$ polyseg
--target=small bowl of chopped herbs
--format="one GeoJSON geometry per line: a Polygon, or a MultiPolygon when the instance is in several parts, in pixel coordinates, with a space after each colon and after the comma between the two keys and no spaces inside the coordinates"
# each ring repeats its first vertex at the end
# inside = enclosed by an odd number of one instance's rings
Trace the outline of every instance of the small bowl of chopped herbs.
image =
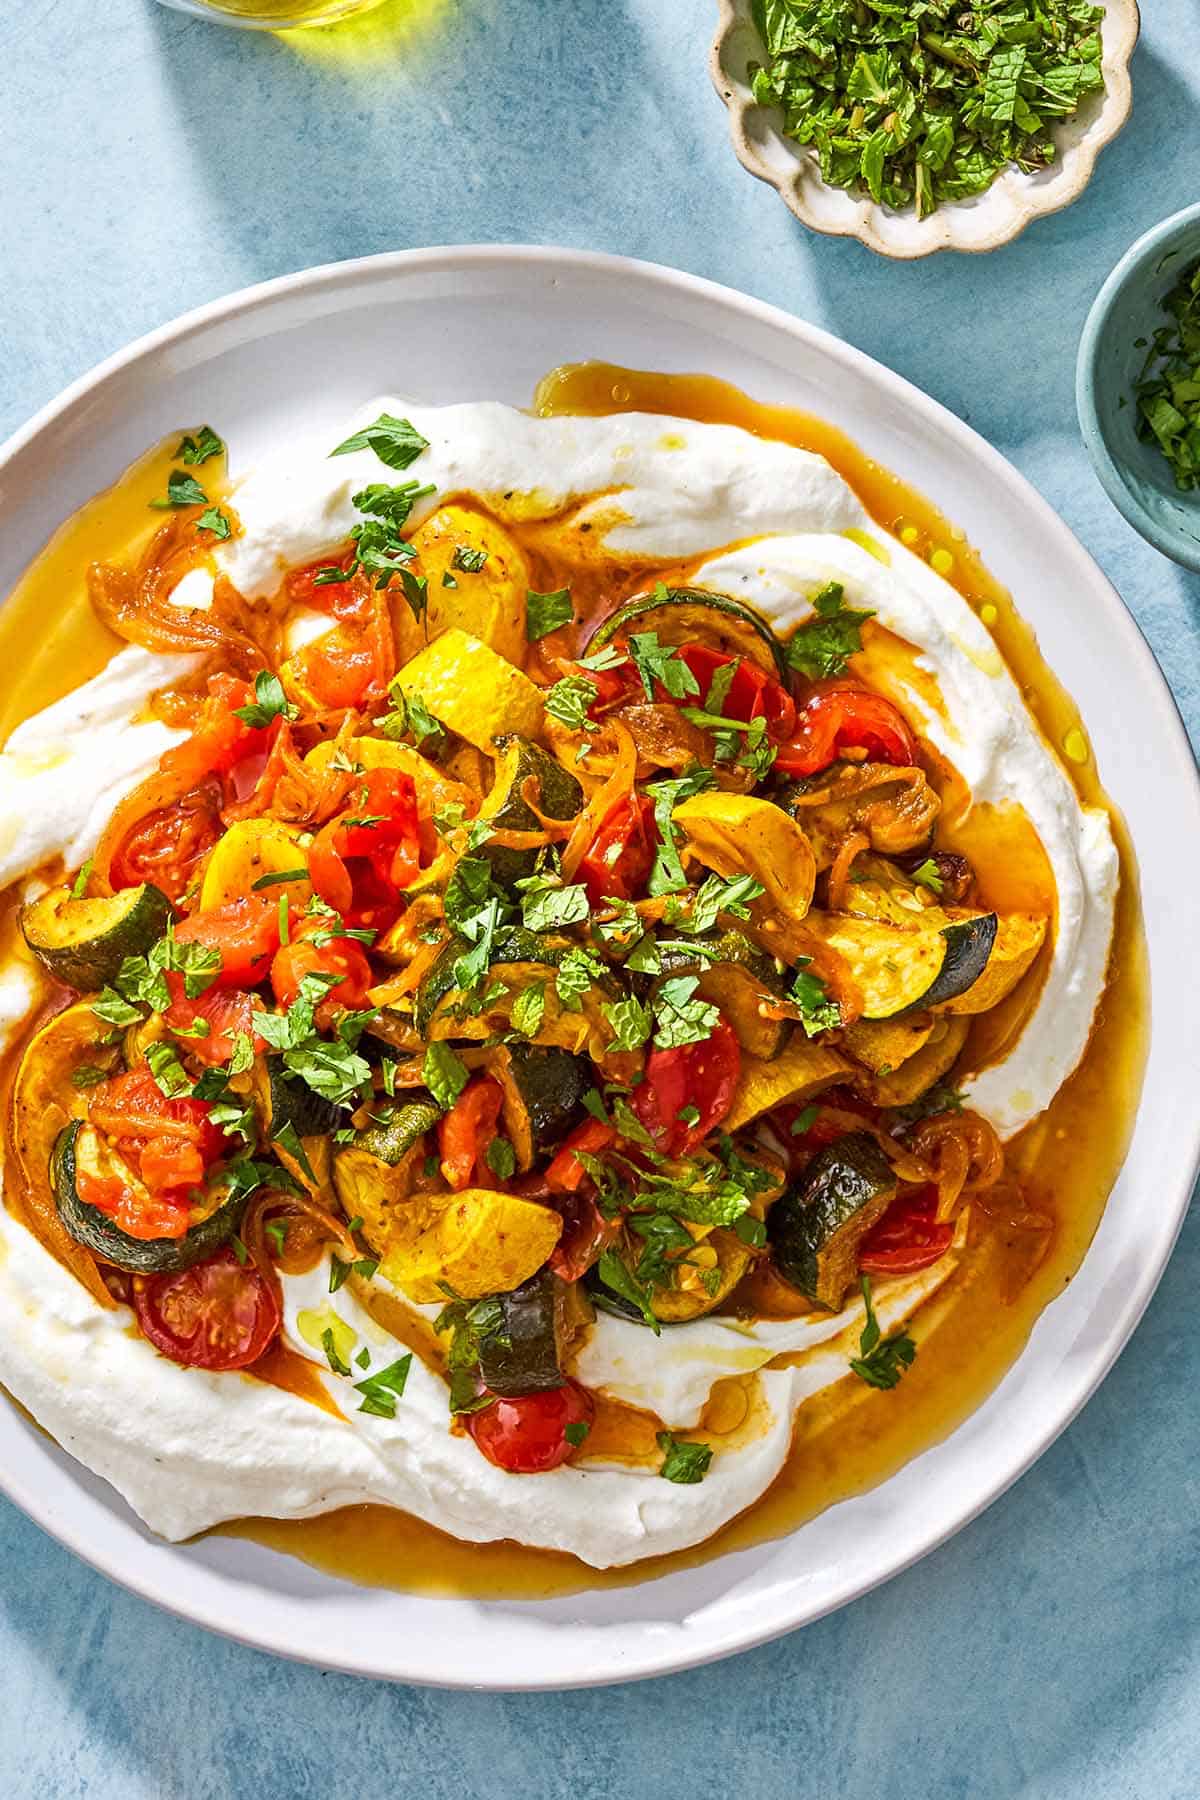
{"type": "Polygon", "coordinates": [[[1098,153],[1125,123],[1131,104],[1128,64],[1140,29],[1135,0],[934,0],[721,0],[721,17],[712,55],[713,82],[729,110],[733,148],[747,170],[775,187],[794,214],[815,231],[858,238],[879,253],[908,260],[942,249],[984,252],[1009,241],[1035,218],[1058,210],[1082,194],[1098,153]]]}
{"type": "Polygon", "coordinates": [[[1091,308],[1080,343],[1075,387],[1081,428],[1092,463],[1109,496],[1130,524],[1158,549],[1187,568],[1200,572],[1200,204],[1194,204],[1162,222],[1136,241],[1109,276],[1091,308]]]}

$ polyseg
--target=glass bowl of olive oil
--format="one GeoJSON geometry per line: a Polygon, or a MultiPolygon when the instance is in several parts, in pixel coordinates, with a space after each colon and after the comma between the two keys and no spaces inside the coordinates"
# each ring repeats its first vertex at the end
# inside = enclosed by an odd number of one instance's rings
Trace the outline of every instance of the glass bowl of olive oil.
{"type": "Polygon", "coordinates": [[[244,29],[276,30],[299,27],[327,26],[366,13],[381,4],[383,0],[163,0],[164,4],[188,14],[244,29]]]}

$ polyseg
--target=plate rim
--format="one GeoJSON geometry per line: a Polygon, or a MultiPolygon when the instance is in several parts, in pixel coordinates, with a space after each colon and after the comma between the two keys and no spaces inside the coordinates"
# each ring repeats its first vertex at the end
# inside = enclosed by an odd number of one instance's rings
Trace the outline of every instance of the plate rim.
{"type": "MultiPolygon", "coordinates": [[[[1200,775],[1178,705],[1144,634],[1113,584],[1067,525],[1020,471],[975,430],[914,383],[822,328],[735,288],[661,264],[608,252],[535,244],[433,245],[322,264],[256,283],[197,306],[150,330],[78,376],[0,444],[0,476],[47,430],[68,420],[70,413],[112,380],[155,352],[304,290],[366,287],[406,271],[516,265],[631,278],[647,291],[664,287],[773,330],[861,375],[896,399],[906,400],[1010,490],[1054,535],[1104,603],[1106,627],[1116,631],[1165,705],[1158,726],[1171,742],[1182,785],[1190,790],[1194,827],[1200,837],[1200,775]]],[[[1086,1406],[1121,1355],[1154,1295],[1183,1224],[1200,1169],[1200,1117],[1193,1128],[1190,1164],[1181,1156],[1179,1178],[1157,1253],[1124,1303],[1119,1318],[1066,1407],[1050,1412],[1026,1450],[966,1511],[915,1536],[911,1547],[816,1605],[793,1605],[791,1615],[748,1630],[742,1622],[707,1627],[704,1646],[687,1644],[673,1633],[662,1649],[640,1649],[628,1664],[613,1656],[579,1676],[494,1681],[423,1673],[419,1668],[382,1668],[371,1656],[319,1653],[230,1622],[192,1595],[181,1601],[167,1592],[167,1582],[115,1564],[53,1510],[15,1470],[0,1466],[0,1488],[36,1525],[106,1577],[163,1610],[252,1648],[310,1665],[371,1678],[464,1691],[560,1691],[643,1679],[705,1665],[769,1642],[841,1608],[905,1571],[976,1519],[1030,1469],[1086,1406]]],[[[0,510],[11,500],[0,487],[0,510]]]]}

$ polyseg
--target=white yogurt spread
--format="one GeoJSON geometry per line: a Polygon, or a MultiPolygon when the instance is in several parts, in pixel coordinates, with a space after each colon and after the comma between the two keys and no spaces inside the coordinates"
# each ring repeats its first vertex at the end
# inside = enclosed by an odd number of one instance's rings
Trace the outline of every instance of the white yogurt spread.
{"type": "MultiPolygon", "coordinates": [[[[759,1402],[744,1436],[715,1456],[704,1482],[678,1486],[645,1469],[581,1463],[533,1478],[504,1474],[448,1428],[445,1384],[415,1357],[394,1421],[358,1412],[352,1382],[333,1374],[296,1325],[299,1311],[333,1308],[378,1370],[401,1352],[344,1288],[330,1297],[326,1267],[285,1281],[285,1341],[313,1362],[345,1420],[257,1380],[176,1367],[130,1331],[124,1310],[102,1310],[14,1219],[0,1210],[0,1336],[5,1384],[60,1443],[115,1486],[153,1530],[177,1540],[232,1516],[302,1517],[368,1499],[398,1506],[471,1542],[506,1537],[572,1553],[603,1568],[699,1543],[762,1495],[786,1461],[797,1411],[810,1395],[846,1377],[862,1323],[861,1302],[837,1316],[743,1324],[716,1317],[667,1328],[656,1341],[635,1324],[602,1315],[582,1346],[575,1373],[591,1388],[655,1412],[674,1430],[695,1428],[715,1382],[729,1374],[757,1374],[759,1402]]],[[[810,596],[831,577],[919,652],[919,665],[936,676],[944,710],[933,714],[916,690],[904,697],[928,737],[962,775],[975,801],[1022,804],[1044,846],[1059,894],[1054,951],[1039,1006],[1007,1057],[971,1082],[971,1101],[1007,1136],[1044,1109],[1082,1054],[1103,985],[1115,903],[1117,860],[1106,815],[1084,809],[1038,732],[986,631],[955,590],[871,521],[847,485],[822,458],[735,429],[651,416],[536,419],[492,402],[433,409],[385,399],[364,408],[348,432],[388,411],[409,418],[431,443],[411,472],[438,489],[414,511],[414,523],[454,491],[484,495],[500,516],[552,517],[577,498],[574,528],[587,523],[592,552],[704,561],[700,583],[746,597],[785,631],[808,614],[810,596]],[[883,547],[882,561],[843,534],[852,531],[883,547]]],[[[180,735],[141,715],[149,695],[195,661],[127,649],[95,680],[19,728],[0,757],[0,885],[20,878],[59,853],[71,867],[89,853],[115,805],[180,735]]],[[[252,600],[273,596],[286,569],[338,547],[357,518],[350,497],[369,482],[391,478],[371,451],[331,459],[325,442],[292,449],[253,472],[232,494],[244,534],[217,548],[214,563],[252,600]]],[[[885,1333],[913,1317],[954,1269],[957,1248],[927,1272],[880,1287],[876,1307],[885,1333]]],[[[31,1000],[31,970],[16,958],[0,974],[0,1032],[13,1028],[31,1000]]],[[[182,609],[211,605],[211,573],[187,575],[173,597],[182,609]]],[[[292,620],[287,645],[292,652],[328,622],[311,613],[292,620]]]]}

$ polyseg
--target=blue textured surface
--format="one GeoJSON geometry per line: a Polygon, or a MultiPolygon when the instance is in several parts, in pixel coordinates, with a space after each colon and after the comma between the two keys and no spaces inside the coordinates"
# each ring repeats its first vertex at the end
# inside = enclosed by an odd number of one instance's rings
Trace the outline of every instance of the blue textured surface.
{"type": "MultiPolygon", "coordinates": [[[[1196,33],[1195,0],[1157,0],[1135,59],[1135,115],[1080,203],[990,257],[890,266],[857,245],[810,236],[734,162],[705,69],[713,0],[403,0],[356,28],[288,40],[224,32],[139,0],[9,0],[0,18],[7,121],[0,158],[0,436],[98,358],[180,310],[252,281],[340,257],[423,243],[526,240],[606,248],[675,264],[772,300],[837,332],[902,372],[967,418],[1034,480],[1122,589],[1200,733],[1200,579],[1179,572],[1133,535],[1093,479],[1077,436],[1072,395],[1073,353],[1088,303],[1122,249],[1153,221],[1195,199],[1200,157],[1200,70],[1178,68],[1196,33]]],[[[1099,1396],[1033,1472],[979,1521],[913,1571],[831,1619],[725,1665],[637,1687],[555,1697],[487,1697],[396,1689],[300,1669],[207,1636],[112,1588],[0,1501],[0,1788],[9,1800],[187,1800],[493,1796],[650,1796],[700,1788],[762,1800],[825,1793],[882,1800],[1027,1795],[1056,1800],[1194,1797],[1200,1789],[1200,1626],[1194,1421],[1200,1346],[1194,1327],[1200,1236],[1194,1216],[1143,1326],[1099,1396]]]]}

